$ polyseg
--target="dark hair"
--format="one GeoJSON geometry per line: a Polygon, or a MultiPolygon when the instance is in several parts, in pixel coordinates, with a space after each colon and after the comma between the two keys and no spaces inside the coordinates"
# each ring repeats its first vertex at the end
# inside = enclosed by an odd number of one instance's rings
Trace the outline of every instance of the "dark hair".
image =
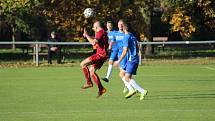
{"type": "Polygon", "coordinates": [[[128,31],[132,33],[136,38],[139,42],[140,41],[140,37],[139,33],[135,30],[134,29],[133,27],[132,29],[131,22],[124,22],[124,25],[127,26],[128,31]]]}

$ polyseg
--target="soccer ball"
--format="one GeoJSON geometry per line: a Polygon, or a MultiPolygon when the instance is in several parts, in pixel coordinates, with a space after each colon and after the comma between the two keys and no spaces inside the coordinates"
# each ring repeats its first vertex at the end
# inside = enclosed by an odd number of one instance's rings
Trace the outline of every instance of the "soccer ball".
{"type": "Polygon", "coordinates": [[[94,14],[94,10],[91,8],[87,8],[84,10],[84,14],[85,18],[88,18],[93,16],[94,14]]]}

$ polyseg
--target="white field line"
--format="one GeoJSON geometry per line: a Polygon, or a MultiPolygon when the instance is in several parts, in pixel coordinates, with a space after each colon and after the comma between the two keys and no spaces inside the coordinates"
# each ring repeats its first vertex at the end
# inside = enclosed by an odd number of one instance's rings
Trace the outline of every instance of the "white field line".
{"type": "Polygon", "coordinates": [[[215,68],[207,66],[205,67],[203,67],[210,70],[214,70],[215,72],[215,68]]]}

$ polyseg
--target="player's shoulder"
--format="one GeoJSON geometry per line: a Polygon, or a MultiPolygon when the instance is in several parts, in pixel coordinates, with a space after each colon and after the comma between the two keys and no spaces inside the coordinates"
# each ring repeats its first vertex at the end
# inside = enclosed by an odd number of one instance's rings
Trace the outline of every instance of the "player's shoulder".
{"type": "Polygon", "coordinates": [[[116,34],[116,35],[120,36],[123,36],[125,33],[121,31],[117,31],[116,34]]]}
{"type": "Polygon", "coordinates": [[[136,38],[133,33],[130,32],[128,33],[129,35],[132,39],[136,39],[136,38]]]}
{"type": "Polygon", "coordinates": [[[133,35],[133,34],[129,32],[127,34],[123,34],[127,37],[132,37],[133,35]]]}
{"type": "Polygon", "coordinates": [[[112,30],[113,33],[116,33],[118,31],[116,30],[112,30]]]}
{"type": "Polygon", "coordinates": [[[101,34],[107,34],[107,32],[103,29],[100,30],[96,33],[101,34]]]}
{"type": "Polygon", "coordinates": [[[104,33],[106,31],[103,29],[101,29],[96,32],[97,33],[104,33]]]}
{"type": "Polygon", "coordinates": [[[124,40],[127,40],[131,37],[130,34],[124,34],[124,40]]]}
{"type": "Polygon", "coordinates": [[[128,31],[129,36],[133,36],[132,37],[134,36],[133,33],[129,32],[128,31]]]}
{"type": "Polygon", "coordinates": [[[115,34],[118,34],[120,32],[118,31],[114,31],[115,34]]]}
{"type": "Polygon", "coordinates": [[[111,31],[107,33],[114,34],[117,32],[114,30],[111,31]]]}

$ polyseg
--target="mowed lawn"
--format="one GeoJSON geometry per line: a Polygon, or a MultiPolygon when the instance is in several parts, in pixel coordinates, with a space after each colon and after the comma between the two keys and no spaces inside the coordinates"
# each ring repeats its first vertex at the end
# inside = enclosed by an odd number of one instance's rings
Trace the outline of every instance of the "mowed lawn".
{"type": "MultiPolygon", "coordinates": [[[[140,102],[138,93],[129,99],[125,99],[123,92],[122,94],[123,87],[122,83],[118,76],[118,70],[114,68],[113,74],[109,83],[102,82],[108,91],[105,95],[98,99],[96,98],[97,92],[96,86],[87,90],[81,90],[80,88],[84,82],[84,76],[79,66],[69,67],[40,67],[18,68],[0,68],[0,121],[215,121],[215,65],[175,65],[144,65],[139,67],[138,74],[135,78],[138,83],[146,89],[150,91],[149,92],[145,99],[140,102]]],[[[99,75],[105,75],[107,67],[106,65],[100,70],[98,71],[99,75]]]]}

